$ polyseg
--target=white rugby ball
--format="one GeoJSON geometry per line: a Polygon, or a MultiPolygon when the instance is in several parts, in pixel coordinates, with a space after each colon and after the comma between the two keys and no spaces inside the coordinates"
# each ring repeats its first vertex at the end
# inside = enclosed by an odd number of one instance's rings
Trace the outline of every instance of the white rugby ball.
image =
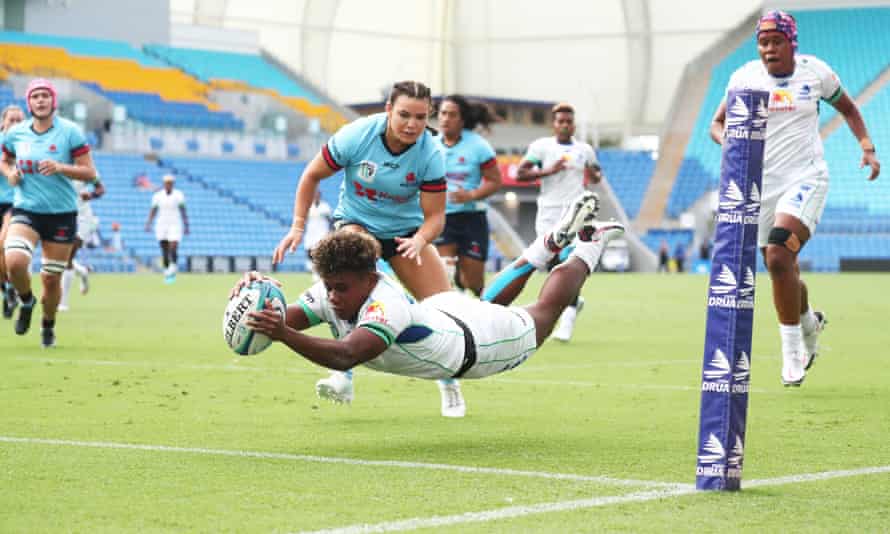
{"type": "Polygon", "coordinates": [[[273,342],[268,336],[254,331],[247,326],[249,312],[262,310],[266,305],[266,301],[271,302],[273,308],[280,313],[282,317],[286,317],[286,300],[282,291],[273,283],[266,281],[254,281],[250,285],[243,287],[239,293],[228,302],[223,316],[223,330],[224,340],[233,351],[240,355],[254,355],[266,349],[273,342]]]}

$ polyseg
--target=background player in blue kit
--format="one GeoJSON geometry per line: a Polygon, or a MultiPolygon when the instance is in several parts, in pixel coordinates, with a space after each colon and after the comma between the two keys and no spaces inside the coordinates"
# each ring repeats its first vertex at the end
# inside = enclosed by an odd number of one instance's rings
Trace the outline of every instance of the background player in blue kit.
{"type": "Polygon", "coordinates": [[[30,327],[31,317],[36,300],[31,290],[30,266],[33,253],[39,240],[43,251],[41,274],[43,293],[41,299],[43,314],[41,334],[43,347],[55,346],[55,317],[61,293],[60,278],[66,267],[76,233],[77,196],[70,180],[95,181],[96,173],[88,145],[80,128],[72,122],[55,116],[57,105],[56,91],[48,80],[35,79],[27,86],[26,101],[32,118],[17,125],[6,134],[2,148],[3,154],[0,170],[15,189],[12,217],[4,248],[9,277],[19,295],[21,306],[15,326],[16,333],[23,336],[30,327]]]}
{"type": "MultiPolygon", "coordinates": [[[[0,175],[0,247],[2,246],[10,223],[14,194],[13,188],[7,181],[5,176],[0,175]]],[[[3,294],[3,316],[8,319],[12,317],[14,310],[17,305],[17,296],[14,288],[8,278],[4,255],[0,249],[0,284],[3,294]]],[[[0,115],[0,146],[2,146],[4,134],[12,127],[25,119],[23,109],[16,105],[10,105],[5,107],[0,115]]]]}
{"type": "MultiPolygon", "coordinates": [[[[427,129],[432,104],[430,89],[420,82],[404,81],[393,85],[386,106],[386,112],[359,119],[343,127],[331,137],[302,173],[296,193],[292,227],[273,252],[273,263],[280,263],[287,252],[294,252],[303,238],[306,219],[320,181],[342,169],[345,173],[338,204],[333,216],[335,228],[364,232],[376,238],[380,245],[382,258],[388,262],[406,289],[418,300],[449,290],[450,286],[443,262],[432,243],[441,233],[445,223],[446,189],[444,158],[438,143],[427,129]]],[[[354,398],[351,372],[333,374],[316,385],[319,396],[342,402],[349,402],[354,398]]],[[[452,391],[457,386],[446,384],[452,391]]]]}
{"type": "Polygon", "coordinates": [[[474,131],[479,125],[486,129],[499,119],[487,104],[468,100],[461,95],[449,95],[442,99],[437,115],[440,134],[437,138],[445,155],[445,165],[448,188],[448,198],[445,229],[436,242],[439,253],[447,261],[454,257],[454,281],[457,288],[468,289],[480,297],[484,285],[485,263],[488,256],[489,234],[486,199],[501,188],[502,179],[494,150],[486,139],[474,131]]]}

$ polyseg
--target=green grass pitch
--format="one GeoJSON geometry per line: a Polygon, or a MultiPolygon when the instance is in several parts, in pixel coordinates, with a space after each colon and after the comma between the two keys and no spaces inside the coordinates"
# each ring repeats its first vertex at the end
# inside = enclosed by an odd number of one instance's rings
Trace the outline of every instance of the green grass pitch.
{"type": "MultiPolygon", "coordinates": [[[[439,393],[434,383],[357,370],[355,403],[337,407],[314,398],[314,382],[327,373],[276,345],[258,356],[242,358],[230,353],[222,340],[221,319],[227,292],[236,276],[181,276],[175,285],[164,286],[159,276],[95,276],[89,296],[73,295],[71,310],[59,316],[57,349],[39,348],[39,311],[28,336],[15,337],[11,321],[0,321],[0,532],[294,532],[353,527],[352,532],[414,529],[454,532],[551,532],[884,531],[890,523],[890,376],[888,369],[890,275],[808,275],[813,302],[829,316],[822,353],[801,389],[784,389],[780,383],[779,339],[767,278],[759,276],[743,492],[701,493],[687,490],[694,480],[707,279],[701,276],[596,275],[585,286],[586,303],[570,345],[550,342],[518,369],[492,378],[462,383],[469,414],[460,421],[439,416],[439,393]],[[870,468],[821,479],[802,475],[870,468]]],[[[309,281],[305,275],[283,276],[286,296],[295,299],[309,281]]],[[[521,300],[530,301],[543,278],[537,275],[521,300]]]]}

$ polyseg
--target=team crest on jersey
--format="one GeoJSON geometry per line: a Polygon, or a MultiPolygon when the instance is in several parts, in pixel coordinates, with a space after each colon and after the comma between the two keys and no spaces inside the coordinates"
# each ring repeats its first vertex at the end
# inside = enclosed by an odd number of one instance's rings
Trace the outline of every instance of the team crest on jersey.
{"type": "Polygon", "coordinates": [[[366,182],[371,183],[373,182],[378,168],[377,164],[371,161],[367,160],[362,160],[359,165],[357,174],[360,179],[366,182]]]}

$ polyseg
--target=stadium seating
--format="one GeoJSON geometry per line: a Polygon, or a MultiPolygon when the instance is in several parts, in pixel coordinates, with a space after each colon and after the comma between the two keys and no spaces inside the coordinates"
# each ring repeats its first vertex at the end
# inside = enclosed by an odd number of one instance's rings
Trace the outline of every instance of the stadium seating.
{"type": "Polygon", "coordinates": [[[323,102],[319,95],[300,85],[258,54],[249,54],[154,45],[145,45],[145,52],[183,70],[187,73],[215,88],[263,92],[279,100],[301,114],[319,119],[321,126],[328,131],[334,131],[347,122],[344,116],[323,102]]]}
{"type": "Polygon", "coordinates": [[[83,83],[84,86],[115,103],[126,107],[129,118],[150,126],[166,126],[209,129],[243,130],[245,124],[230,112],[209,110],[204,104],[189,102],[166,102],[155,93],[130,92],[103,90],[100,86],[94,83],[83,83]]]}
{"type": "Polygon", "coordinates": [[[652,157],[652,153],[647,151],[631,151],[615,149],[601,149],[596,152],[598,158],[611,187],[619,199],[626,213],[630,219],[636,218],[643,198],[654,170],[655,163],[652,157]]]}
{"type": "MultiPolygon", "coordinates": [[[[191,234],[184,237],[180,247],[180,267],[185,269],[188,256],[269,256],[288,227],[258,211],[252,206],[227,196],[188,175],[180,175],[175,186],[186,195],[191,234]]],[[[100,220],[100,232],[106,238],[111,235],[111,222],[120,223],[125,250],[142,264],[152,265],[159,257],[159,249],[153,233],[144,231],[144,224],[148,214],[152,194],[161,186],[163,174],[170,171],[156,163],[147,161],[142,156],[95,153],[95,159],[107,188],[106,195],[94,203],[93,208],[100,220]]],[[[297,254],[289,256],[282,270],[305,270],[305,254],[301,249],[297,254]]],[[[292,200],[294,180],[292,175],[289,195],[292,200]]]]}

